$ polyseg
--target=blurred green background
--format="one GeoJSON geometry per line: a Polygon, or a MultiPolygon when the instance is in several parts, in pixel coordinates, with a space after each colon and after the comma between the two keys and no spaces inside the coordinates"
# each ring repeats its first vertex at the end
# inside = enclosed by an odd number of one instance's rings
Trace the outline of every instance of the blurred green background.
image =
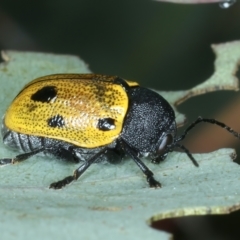
{"type": "MultiPolygon", "coordinates": [[[[0,49],[27,50],[78,55],[88,64],[93,72],[105,74],[118,75],[124,78],[136,80],[145,86],[161,90],[180,90],[190,88],[203,81],[211,75],[213,71],[214,54],[209,46],[213,43],[219,43],[236,40],[240,40],[240,6],[238,2],[228,9],[221,9],[218,4],[187,5],[164,3],[147,0],[128,0],[124,1],[102,0],[43,0],[39,1],[25,0],[2,0],[0,4],[0,49]]],[[[223,116],[218,120],[224,121],[240,132],[240,124],[234,113],[240,113],[239,93],[231,92],[219,92],[196,97],[181,105],[179,109],[187,115],[189,123],[201,115],[207,117],[223,116]],[[227,111],[233,105],[233,114],[227,111]]],[[[231,147],[239,147],[239,142],[234,139],[224,142],[219,145],[209,144],[204,144],[204,140],[216,138],[210,141],[214,143],[218,139],[225,139],[221,131],[216,136],[207,130],[209,135],[202,135],[203,142],[194,145],[195,140],[204,131],[204,127],[200,126],[189,138],[186,145],[191,143],[190,151],[198,152],[212,150],[220,146],[231,147]]],[[[215,226],[210,218],[206,217],[203,224],[195,224],[204,227],[195,231],[195,239],[204,239],[198,234],[201,232],[210,233],[203,238],[210,239],[220,235],[220,229],[215,226]]],[[[189,236],[189,223],[193,224],[192,220],[187,223],[178,225],[183,233],[183,239],[194,239],[189,236]]],[[[226,226],[226,231],[221,239],[235,239],[234,231],[228,232],[226,226]]],[[[240,215],[235,214],[235,219],[240,220],[240,215]]],[[[176,224],[171,223],[172,228],[176,228],[176,224]]]]}

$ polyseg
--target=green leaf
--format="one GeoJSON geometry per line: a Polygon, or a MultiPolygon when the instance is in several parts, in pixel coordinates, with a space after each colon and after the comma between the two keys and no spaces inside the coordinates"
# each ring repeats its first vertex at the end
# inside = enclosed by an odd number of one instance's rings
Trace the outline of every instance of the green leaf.
{"type": "MultiPolygon", "coordinates": [[[[165,161],[159,165],[154,165],[147,160],[143,160],[153,171],[156,177],[164,186],[160,189],[150,189],[147,184],[145,178],[134,162],[129,159],[117,165],[106,163],[95,164],[77,181],[62,190],[56,190],[48,189],[49,184],[71,174],[78,165],[70,164],[52,159],[48,159],[36,156],[20,164],[6,166],[0,168],[0,194],[1,198],[0,207],[1,222],[0,229],[2,239],[80,239],[108,239],[114,237],[114,239],[170,239],[170,234],[152,229],[149,225],[154,221],[170,217],[219,213],[227,213],[234,210],[239,209],[240,195],[239,183],[240,179],[240,167],[232,161],[236,157],[233,149],[222,149],[208,154],[195,154],[194,156],[200,164],[199,168],[194,167],[185,153],[172,152],[165,161]]],[[[2,116],[14,97],[24,85],[33,79],[47,74],[58,73],[88,73],[89,69],[79,58],[70,56],[36,53],[6,51],[3,55],[5,61],[0,66],[1,105],[0,109],[2,116]]],[[[195,95],[193,90],[162,94],[174,105],[187,94],[195,95]]],[[[17,153],[8,149],[1,143],[0,148],[0,157],[14,157],[17,153]]],[[[218,77],[212,85],[219,86],[218,77]]],[[[231,65],[230,63],[222,66],[223,70],[231,65]]]]}

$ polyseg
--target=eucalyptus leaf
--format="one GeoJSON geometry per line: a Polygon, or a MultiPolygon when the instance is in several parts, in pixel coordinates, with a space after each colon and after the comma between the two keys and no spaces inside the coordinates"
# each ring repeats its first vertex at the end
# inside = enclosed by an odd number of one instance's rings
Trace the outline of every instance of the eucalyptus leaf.
{"type": "MultiPolygon", "coordinates": [[[[199,168],[195,168],[185,153],[174,152],[169,154],[168,159],[159,165],[152,164],[147,159],[143,161],[154,171],[156,177],[164,186],[160,189],[150,189],[147,184],[145,178],[137,166],[131,159],[127,159],[116,165],[105,163],[95,164],[77,181],[62,190],[56,190],[48,189],[49,184],[70,174],[78,166],[53,159],[36,156],[20,164],[5,166],[0,168],[0,211],[1,219],[0,230],[2,239],[80,239],[171,239],[170,234],[154,230],[149,226],[152,222],[160,219],[179,216],[198,215],[217,213],[226,213],[239,209],[240,197],[239,183],[240,179],[240,167],[232,161],[236,155],[233,149],[222,149],[208,154],[195,154],[194,156],[200,164],[199,168]]],[[[33,79],[44,75],[56,73],[89,73],[90,71],[85,63],[78,58],[73,56],[23,52],[5,51],[3,55],[4,62],[0,66],[0,85],[2,90],[0,111],[2,116],[14,97],[24,85],[33,79]]],[[[0,144],[0,157],[14,157],[16,153],[0,144]]],[[[174,105],[183,96],[179,92],[163,95],[168,99],[175,99],[170,102],[174,105]]],[[[214,84],[218,85],[217,78],[214,84]]],[[[181,91],[186,95],[186,91],[181,91]]]]}

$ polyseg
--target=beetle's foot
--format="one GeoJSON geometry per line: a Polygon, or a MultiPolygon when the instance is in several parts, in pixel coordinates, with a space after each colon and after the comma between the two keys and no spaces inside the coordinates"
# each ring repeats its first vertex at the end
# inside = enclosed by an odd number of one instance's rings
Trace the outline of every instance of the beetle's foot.
{"type": "Polygon", "coordinates": [[[64,179],[57,182],[53,182],[55,183],[50,184],[49,188],[56,189],[60,189],[71,183],[74,179],[74,176],[69,176],[65,178],[64,179]]]}
{"type": "Polygon", "coordinates": [[[147,180],[149,184],[150,188],[161,188],[161,183],[160,183],[157,181],[151,176],[146,178],[148,179],[147,180]]]}
{"type": "Polygon", "coordinates": [[[3,158],[5,159],[0,159],[0,165],[5,165],[13,163],[13,159],[9,158],[3,158]]]}

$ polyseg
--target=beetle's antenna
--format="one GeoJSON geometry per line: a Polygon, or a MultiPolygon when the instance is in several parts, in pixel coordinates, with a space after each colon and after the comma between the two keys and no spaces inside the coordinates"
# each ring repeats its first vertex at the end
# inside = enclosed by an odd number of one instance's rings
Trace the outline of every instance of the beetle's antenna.
{"type": "Polygon", "coordinates": [[[187,155],[195,166],[198,167],[199,167],[199,164],[198,163],[194,158],[188,149],[184,146],[177,143],[173,144],[175,145],[175,147],[181,148],[187,155]]]}
{"type": "Polygon", "coordinates": [[[202,118],[200,115],[196,120],[196,121],[189,125],[186,129],[183,134],[176,139],[170,148],[176,147],[180,148],[185,152],[196,167],[200,166],[199,165],[190,152],[186,147],[180,144],[177,143],[180,142],[185,138],[189,131],[193,128],[198,124],[202,122],[206,122],[211,124],[215,124],[222,128],[226,129],[227,131],[237,138],[240,139],[240,133],[239,133],[235,131],[231,128],[225,124],[214,119],[212,119],[202,118]]]}
{"type": "Polygon", "coordinates": [[[240,133],[239,133],[235,131],[231,128],[225,124],[214,119],[209,119],[203,118],[200,116],[199,116],[196,121],[191,124],[184,132],[182,135],[177,138],[175,142],[179,142],[183,140],[191,129],[193,128],[198,124],[202,122],[206,122],[211,124],[215,124],[221,127],[222,128],[226,129],[227,131],[237,138],[239,138],[240,140],[240,133]]]}

